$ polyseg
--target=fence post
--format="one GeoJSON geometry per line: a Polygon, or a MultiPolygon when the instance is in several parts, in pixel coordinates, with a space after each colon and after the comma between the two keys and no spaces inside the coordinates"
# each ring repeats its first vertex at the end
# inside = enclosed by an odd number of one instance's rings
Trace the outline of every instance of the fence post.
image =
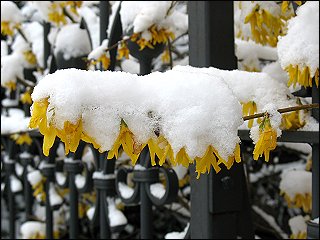
{"type": "MultiPolygon", "coordinates": [[[[191,221],[190,225],[191,229],[191,238],[236,238],[240,236],[244,238],[254,238],[250,207],[243,166],[242,164],[236,164],[228,171],[224,166],[218,175],[213,171],[207,175],[202,175],[198,181],[195,177],[195,167],[191,165],[191,221]]],[[[213,2],[205,1],[190,1],[188,4],[189,18],[189,52],[190,65],[198,67],[207,67],[211,66],[226,70],[237,69],[237,64],[234,49],[234,32],[233,9],[233,2],[229,2],[217,1],[213,2]]]]}

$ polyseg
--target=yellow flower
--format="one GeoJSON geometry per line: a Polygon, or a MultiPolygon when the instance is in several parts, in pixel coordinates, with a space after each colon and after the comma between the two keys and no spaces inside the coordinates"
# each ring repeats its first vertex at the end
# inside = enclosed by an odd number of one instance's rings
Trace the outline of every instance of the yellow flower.
{"type": "Polygon", "coordinates": [[[302,232],[300,231],[296,234],[292,234],[290,235],[290,239],[307,239],[307,232],[302,232]]]}
{"type": "Polygon", "coordinates": [[[101,55],[97,60],[91,60],[91,64],[95,65],[96,64],[100,62],[102,63],[102,67],[105,71],[106,70],[108,69],[110,64],[110,60],[109,55],[107,57],[107,54],[105,54],[101,55]]]}
{"type": "Polygon", "coordinates": [[[301,117],[299,113],[299,111],[293,111],[293,112],[285,114],[282,114],[281,125],[280,127],[283,129],[290,130],[296,130],[304,126],[305,124],[305,122],[301,117]]]}
{"type": "Polygon", "coordinates": [[[169,49],[167,48],[164,52],[161,57],[161,59],[163,63],[169,63],[170,62],[170,58],[169,49]]]}
{"type": "Polygon", "coordinates": [[[302,208],[304,212],[309,213],[311,212],[312,206],[312,198],[311,194],[307,193],[303,194],[299,193],[295,195],[293,199],[286,193],[283,191],[281,191],[280,194],[283,195],[287,203],[289,208],[295,207],[296,208],[302,208]]]}
{"type": "Polygon", "coordinates": [[[30,91],[26,91],[25,93],[21,94],[20,99],[23,104],[27,104],[31,105],[32,103],[32,101],[30,91]]]}
{"type": "Polygon", "coordinates": [[[32,187],[33,191],[34,189],[33,196],[36,197],[40,194],[40,198],[42,202],[45,202],[46,194],[44,188],[44,186],[46,179],[45,177],[42,177],[40,181],[34,185],[32,187]]]}
{"type": "MultiPolygon", "coordinates": [[[[292,85],[295,87],[298,82],[301,86],[308,87],[312,87],[312,79],[310,71],[308,66],[307,66],[302,70],[298,65],[294,66],[290,64],[289,66],[284,69],[289,73],[289,76],[288,87],[292,85]]],[[[317,88],[319,85],[319,69],[317,69],[315,73],[315,81],[317,88]]]]}
{"type": "Polygon", "coordinates": [[[240,156],[240,148],[239,144],[237,144],[235,149],[234,156],[230,156],[228,159],[228,162],[223,159],[218,153],[218,152],[215,148],[210,145],[207,149],[205,153],[202,158],[198,157],[195,158],[196,162],[196,172],[198,173],[197,178],[198,179],[199,178],[201,173],[206,173],[204,172],[210,173],[211,166],[213,167],[217,174],[221,169],[219,166],[220,163],[224,163],[227,167],[229,170],[232,165],[233,165],[234,161],[239,162],[241,161],[240,156]]]}
{"type": "Polygon", "coordinates": [[[127,59],[129,59],[129,50],[126,43],[123,41],[122,43],[121,41],[121,46],[119,50],[118,48],[118,54],[117,59],[120,60],[124,57],[127,59]]]}
{"type": "MultiPolygon", "coordinates": [[[[250,101],[246,103],[242,103],[243,109],[243,116],[253,115],[254,114],[257,112],[257,106],[255,102],[254,101],[250,101]]],[[[254,120],[255,119],[250,119],[248,122],[248,128],[251,128],[253,124],[254,120]]]]}
{"type": "Polygon", "coordinates": [[[121,145],[125,153],[129,156],[134,166],[141,152],[145,145],[146,144],[140,144],[136,142],[133,134],[128,128],[122,119],[122,121],[120,127],[120,132],[112,148],[109,152],[107,157],[108,159],[112,159],[114,157],[118,158],[118,152],[121,145]]]}
{"type": "Polygon", "coordinates": [[[63,8],[64,7],[69,7],[70,11],[76,15],[78,16],[79,15],[77,9],[81,7],[83,1],[61,1],[60,3],[59,1],[59,5],[63,8]]]}
{"type": "Polygon", "coordinates": [[[66,155],[70,152],[68,151],[74,152],[76,151],[82,136],[82,130],[83,132],[82,123],[82,119],[78,120],[76,124],[72,124],[72,123],[68,121],[64,122],[64,127],[62,130],[58,129],[56,129],[56,134],[60,139],[61,141],[65,143],[65,155],[66,155]]]}
{"type": "Polygon", "coordinates": [[[2,21],[1,24],[1,34],[11,36],[13,36],[14,32],[14,28],[9,25],[11,25],[10,22],[6,21],[2,21]]]}
{"type": "Polygon", "coordinates": [[[262,122],[259,127],[259,139],[255,146],[254,150],[253,155],[254,160],[257,160],[263,153],[265,157],[265,161],[268,162],[269,160],[269,153],[276,148],[277,144],[276,145],[277,135],[276,130],[274,130],[271,126],[269,117],[266,114],[262,122]]]}
{"type": "Polygon", "coordinates": [[[37,64],[37,60],[35,54],[30,50],[26,50],[28,51],[24,51],[23,54],[25,59],[28,63],[32,65],[36,65],[37,64]]]}
{"type": "Polygon", "coordinates": [[[60,24],[64,25],[67,24],[66,16],[64,14],[61,8],[62,7],[56,4],[57,3],[52,3],[50,8],[50,12],[48,14],[48,20],[53,23],[57,25],[58,26],[60,26],[60,24]]]}
{"type": "Polygon", "coordinates": [[[13,140],[14,139],[16,143],[16,144],[21,145],[25,143],[28,145],[31,145],[32,144],[32,140],[28,133],[23,133],[25,134],[15,134],[11,136],[13,140]]]}
{"type": "Polygon", "coordinates": [[[174,33],[166,30],[165,28],[158,29],[156,25],[152,25],[148,30],[151,34],[151,39],[147,41],[147,40],[141,37],[141,33],[137,33],[133,34],[130,38],[130,40],[137,43],[140,47],[140,51],[144,49],[146,47],[150,47],[148,48],[154,49],[154,45],[159,44],[164,44],[168,42],[170,38],[172,41],[175,37],[174,33]]]}
{"type": "Polygon", "coordinates": [[[270,46],[274,47],[277,45],[277,41],[278,37],[279,36],[283,34],[283,30],[284,24],[281,18],[273,16],[273,15],[264,9],[260,9],[259,3],[258,5],[257,3],[253,9],[252,9],[251,13],[246,16],[244,23],[250,23],[251,29],[252,37],[255,42],[263,44],[263,45],[268,43],[270,46]]]}
{"type": "Polygon", "coordinates": [[[16,82],[12,81],[7,81],[9,82],[6,82],[3,84],[5,88],[10,89],[8,90],[12,91],[16,90],[16,82]]]}

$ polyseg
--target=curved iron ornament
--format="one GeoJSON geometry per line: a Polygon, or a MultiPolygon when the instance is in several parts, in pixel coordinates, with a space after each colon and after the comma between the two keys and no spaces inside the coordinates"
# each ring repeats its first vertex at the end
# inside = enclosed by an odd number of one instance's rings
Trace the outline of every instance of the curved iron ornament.
{"type": "Polygon", "coordinates": [[[116,190],[118,194],[122,201],[126,204],[136,204],[140,203],[141,238],[152,238],[152,205],[160,206],[166,204],[172,203],[176,199],[179,187],[178,178],[176,174],[173,169],[167,169],[163,167],[150,167],[150,157],[149,152],[146,147],[142,152],[140,156],[138,161],[141,166],[139,168],[135,167],[134,169],[119,168],[116,175],[116,190]],[[159,173],[160,173],[164,176],[166,181],[164,194],[159,198],[153,195],[150,188],[152,184],[156,183],[160,183],[159,173]],[[135,184],[132,194],[128,197],[123,195],[121,190],[119,184],[126,184],[128,187],[127,181],[129,173],[133,173],[133,177],[132,179],[135,184]]]}

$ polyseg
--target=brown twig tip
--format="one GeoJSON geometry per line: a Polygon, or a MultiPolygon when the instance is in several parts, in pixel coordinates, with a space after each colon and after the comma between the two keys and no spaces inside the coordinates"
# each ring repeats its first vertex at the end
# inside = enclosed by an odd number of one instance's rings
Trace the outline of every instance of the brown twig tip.
{"type": "MultiPolygon", "coordinates": [[[[315,108],[319,108],[319,104],[318,103],[315,103],[311,104],[302,105],[291,107],[279,109],[277,111],[280,113],[285,113],[293,111],[309,109],[315,108]]],[[[256,114],[255,114],[243,117],[243,119],[244,121],[256,118],[262,117],[266,114],[264,113],[258,113],[256,114]]]]}

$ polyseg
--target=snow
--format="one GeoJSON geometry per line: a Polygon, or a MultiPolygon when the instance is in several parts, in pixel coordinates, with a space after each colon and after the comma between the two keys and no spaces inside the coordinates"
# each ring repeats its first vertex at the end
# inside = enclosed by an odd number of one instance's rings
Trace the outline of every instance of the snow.
{"type": "Polygon", "coordinates": [[[1,1],[1,22],[10,22],[15,24],[20,23],[24,20],[24,18],[16,4],[12,1],[1,1]]]}
{"type": "Polygon", "coordinates": [[[15,171],[17,175],[17,176],[21,177],[23,173],[24,168],[23,167],[21,164],[17,163],[15,165],[15,171]]]}
{"type": "Polygon", "coordinates": [[[297,194],[303,194],[301,195],[307,194],[312,195],[312,173],[304,170],[291,170],[293,171],[289,171],[282,173],[281,177],[280,186],[279,185],[280,190],[284,192],[292,199],[294,199],[297,194]]]}
{"type": "Polygon", "coordinates": [[[85,176],[81,175],[82,174],[77,174],[75,177],[75,183],[77,188],[80,189],[84,187],[86,182],[86,180],[85,176]]]}
{"type": "Polygon", "coordinates": [[[110,222],[110,227],[113,227],[127,224],[127,219],[123,213],[119,210],[116,207],[114,199],[115,198],[107,197],[108,207],[108,215],[110,222]]]}
{"type": "Polygon", "coordinates": [[[23,65],[22,63],[24,58],[23,57],[22,53],[16,52],[6,56],[2,56],[1,59],[1,86],[5,86],[5,83],[12,82],[17,82],[17,78],[24,79],[23,74],[23,65]]]}
{"type": "Polygon", "coordinates": [[[1,40],[1,58],[4,56],[8,55],[8,46],[6,42],[7,41],[1,40]]]}
{"type": "Polygon", "coordinates": [[[89,53],[88,58],[88,59],[92,59],[97,60],[101,55],[106,54],[108,55],[108,58],[110,58],[110,53],[105,51],[108,47],[108,45],[109,39],[106,39],[102,41],[101,45],[96,48],[89,53]]]}
{"type": "Polygon", "coordinates": [[[21,182],[15,175],[11,175],[10,177],[11,191],[14,193],[21,191],[22,191],[23,187],[21,182]]]}
{"type": "Polygon", "coordinates": [[[310,221],[313,223],[319,224],[319,218],[320,217],[316,218],[310,221]]]}
{"type": "Polygon", "coordinates": [[[164,28],[170,31],[175,33],[176,37],[187,31],[188,27],[188,18],[185,12],[181,8],[179,12],[179,10],[173,9],[169,15],[167,16],[168,9],[170,8],[172,1],[160,1],[156,2],[148,1],[122,1],[120,13],[123,31],[127,33],[132,27],[135,34],[141,32],[146,36],[148,28],[154,25],[158,26],[160,28],[164,28]]]}
{"type": "Polygon", "coordinates": [[[307,226],[306,221],[304,217],[300,215],[293,217],[289,219],[288,223],[290,227],[292,234],[297,236],[299,232],[300,233],[308,231],[307,230],[307,226]]]}
{"type": "Polygon", "coordinates": [[[65,60],[69,60],[69,59],[74,57],[74,58],[82,56],[87,56],[91,51],[91,46],[89,38],[88,33],[85,29],[80,29],[79,24],[70,24],[63,27],[62,27],[57,36],[55,46],[54,53],[56,56],[59,52],[63,53],[63,57],[65,60]]]}
{"type": "Polygon", "coordinates": [[[264,46],[260,44],[258,44],[251,40],[247,41],[236,38],[235,41],[236,47],[235,49],[236,55],[238,59],[255,58],[273,61],[275,61],[278,59],[277,50],[276,48],[268,46],[264,46]]]}
{"type": "Polygon", "coordinates": [[[129,198],[133,195],[134,191],[133,189],[124,183],[123,182],[119,182],[118,184],[118,188],[121,195],[121,197],[125,198],[125,199],[129,198]]]}
{"type": "Polygon", "coordinates": [[[262,217],[263,217],[263,219],[267,221],[269,225],[280,234],[284,239],[288,239],[288,238],[287,234],[283,232],[276,222],[273,216],[270,215],[266,213],[261,209],[257,206],[253,205],[252,207],[254,211],[262,217]]]}
{"type": "Polygon", "coordinates": [[[315,132],[319,131],[319,123],[316,119],[312,117],[307,115],[305,119],[306,123],[303,127],[297,130],[298,131],[317,131],[315,132]]]}
{"type": "Polygon", "coordinates": [[[173,166],[172,168],[175,172],[176,173],[179,180],[181,179],[187,174],[188,170],[188,169],[180,165],[176,165],[178,166],[173,166]]]}
{"type": "Polygon", "coordinates": [[[143,166],[139,164],[137,164],[134,166],[134,170],[137,171],[142,171],[146,170],[146,167],[143,166]]]}
{"type": "Polygon", "coordinates": [[[160,199],[164,196],[166,191],[164,185],[160,183],[153,183],[155,184],[150,184],[150,191],[153,196],[159,199],[160,199]]]}
{"type": "Polygon", "coordinates": [[[45,236],[46,234],[46,227],[45,223],[40,222],[36,221],[28,221],[24,223],[23,223],[20,228],[21,236],[22,239],[30,239],[35,237],[36,236],[40,236],[38,235],[45,236]]]}
{"type": "Polygon", "coordinates": [[[188,223],[182,232],[171,232],[166,234],[164,238],[167,239],[184,239],[189,228],[189,225],[191,224],[188,223]]]}
{"type": "Polygon", "coordinates": [[[63,185],[66,181],[67,178],[65,174],[61,172],[56,172],[55,174],[56,180],[59,185],[63,185]]]}
{"type": "Polygon", "coordinates": [[[42,179],[42,175],[40,171],[39,170],[35,170],[33,171],[29,173],[28,172],[27,178],[31,186],[34,186],[39,183],[42,179]]]}
{"type": "Polygon", "coordinates": [[[88,209],[86,213],[89,220],[92,220],[94,215],[95,209],[95,207],[92,207],[88,209]]]}
{"type": "Polygon", "coordinates": [[[22,110],[18,109],[9,109],[9,116],[7,116],[1,115],[1,134],[7,134],[20,132],[29,130],[28,126],[30,119],[30,117],[24,117],[24,113],[22,110]]]}
{"type": "Polygon", "coordinates": [[[308,66],[310,70],[311,77],[313,77],[315,73],[317,68],[319,68],[319,1],[308,1],[298,8],[296,12],[297,16],[289,20],[288,25],[288,31],[286,35],[279,38],[278,45],[277,49],[281,66],[284,69],[290,65],[298,65],[301,70],[308,66]]]}
{"type": "Polygon", "coordinates": [[[284,146],[291,149],[295,149],[294,150],[302,152],[306,154],[310,154],[312,152],[312,148],[309,144],[305,143],[298,143],[284,142],[280,142],[276,144],[279,146],[284,146]]]}
{"type": "Polygon", "coordinates": [[[62,198],[57,192],[53,183],[50,183],[49,194],[50,198],[49,202],[50,201],[51,206],[54,206],[62,204],[63,200],[62,198]]]}
{"type": "Polygon", "coordinates": [[[115,174],[105,174],[101,171],[102,172],[97,171],[96,170],[93,174],[92,178],[95,179],[106,179],[104,180],[111,179],[115,179],[115,174]]]}
{"type": "Polygon", "coordinates": [[[87,71],[72,69],[58,71],[52,74],[45,76],[35,88],[32,96],[33,102],[49,97],[49,109],[53,108],[55,114],[48,120],[53,122],[56,128],[62,129],[65,121],[76,123],[81,117],[84,132],[92,136],[101,147],[101,151],[110,150],[119,133],[119,126],[122,118],[135,136],[138,143],[144,143],[155,136],[154,131],[154,126],[159,125],[161,129],[161,133],[170,143],[175,155],[181,148],[185,147],[187,154],[192,158],[203,155],[208,145],[212,145],[219,153],[222,158],[226,159],[233,154],[236,145],[240,140],[237,134],[238,127],[242,124],[242,110],[241,105],[221,77],[204,73],[172,70],[162,73],[156,72],[143,76],[122,72],[101,71],[87,71]],[[157,118],[149,118],[150,111],[156,114],[157,118]]]}

